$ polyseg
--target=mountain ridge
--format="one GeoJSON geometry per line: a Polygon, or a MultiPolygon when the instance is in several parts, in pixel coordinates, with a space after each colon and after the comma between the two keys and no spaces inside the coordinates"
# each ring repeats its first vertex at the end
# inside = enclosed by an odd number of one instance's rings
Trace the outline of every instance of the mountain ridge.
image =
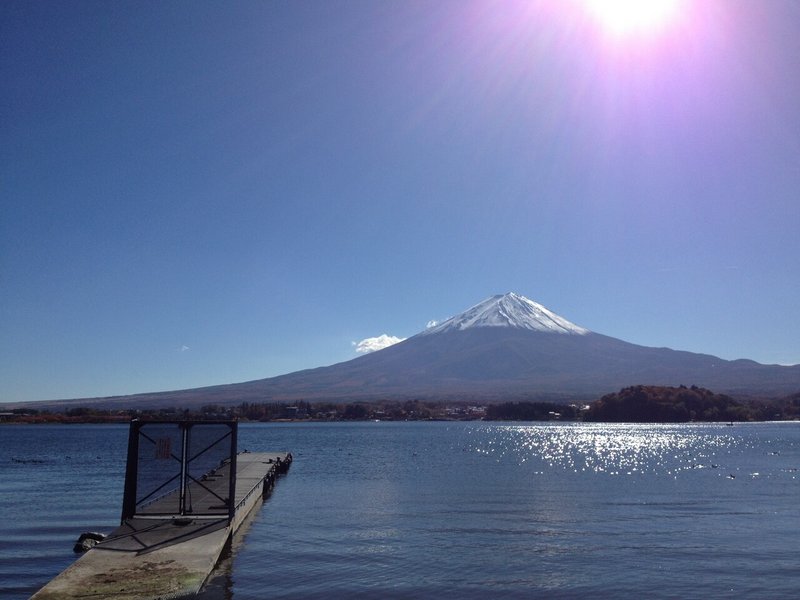
{"type": "Polygon", "coordinates": [[[394,345],[343,362],[252,381],[189,389],[100,398],[29,403],[41,406],[69,403],[145,408],[169,406],[199,406],[205,404],[237,404],[242,402],[353,401],[421,399],[429,400],[465,400],[486,402],[529,399],[590,400],[631,385],[696,385],[731,395],[782,395],[800,392],[800,366],[763,365],[748,359],[729,361],[715,356],[665,348],[642,346],[590,331],[571,322],[523,296],[512,293],[491,297],[447,320],[394,345]]]}

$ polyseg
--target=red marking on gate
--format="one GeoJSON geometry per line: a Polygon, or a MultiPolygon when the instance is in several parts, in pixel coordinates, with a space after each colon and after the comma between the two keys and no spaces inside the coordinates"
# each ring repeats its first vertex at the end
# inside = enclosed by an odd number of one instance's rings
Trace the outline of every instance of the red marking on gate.
{"type": "Polygon", "coordinates": [[[167,459],[171,458],[171,438],[158,438],[155,451],[155,459],[167,459]]]}

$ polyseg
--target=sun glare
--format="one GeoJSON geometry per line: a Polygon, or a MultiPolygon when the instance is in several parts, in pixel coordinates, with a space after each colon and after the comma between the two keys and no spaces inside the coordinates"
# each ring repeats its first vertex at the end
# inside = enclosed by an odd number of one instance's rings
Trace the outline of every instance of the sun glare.
{"type": "Polygon", "coordinates": [[[615,36],[638,35],[655,33],[670,24],[675,18],[678,12],[680,0],[584,0],[591,16],[596,19],[605,31],[615,36]]]}

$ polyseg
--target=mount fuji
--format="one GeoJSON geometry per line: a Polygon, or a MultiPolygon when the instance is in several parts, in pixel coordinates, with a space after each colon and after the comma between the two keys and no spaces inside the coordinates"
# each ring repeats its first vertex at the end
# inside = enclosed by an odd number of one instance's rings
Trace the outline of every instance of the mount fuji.
{"type": "Polygon", "coordinates": [[[420,335],[427,335],[464,330],[479,327],[506,327],[551,333],[584,335],[591,332],[570,322],[537,303],[512,292],[507,294],[490,297],[460,314],[424,331],[420,335]]]}
{"type": "Polygon", "coordinates": [[[746,359],[729,361],[710,355],[637,345],[594,332],[573,323],[537,303],[514,293],[492,296],[462,312],[403,341],[349,361],[260,380],[195,389],[91,400],[95,404],[144,407],[257,402],[404,400],[408,399],[490,401],[545,399],[553,401],[591,400],[629,385],[696,385],[735,395],[781,395],[800,392],[800,366],[765,365],[746,359]]]}

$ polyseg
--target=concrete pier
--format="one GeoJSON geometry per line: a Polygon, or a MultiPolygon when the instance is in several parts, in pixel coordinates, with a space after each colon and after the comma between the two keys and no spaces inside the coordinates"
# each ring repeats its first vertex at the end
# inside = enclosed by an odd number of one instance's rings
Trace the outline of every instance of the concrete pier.
{"type": "Polygon", "coordinates": [[[278,476],[286,471],[291,463],[291,454],[283,452],[265,453],[245,453],[235,455],[196,479],[189,477],[183,487],[169,491],[153,501],[139,505],[134,515],[123,515],[122,524],[103,541],[91,549],[33,596],[35,600],[71,599],[76,598],[150,600],[185,597],[197,594],[214,568],[225,546],[251,511],[259,506],[272,489],[278,476]],[[183,504],[188,497],[191,510],[169,515],[179,495],[183,504]],[[235,489],[232,506],[228,495],[230,489],[235,489]]]}

